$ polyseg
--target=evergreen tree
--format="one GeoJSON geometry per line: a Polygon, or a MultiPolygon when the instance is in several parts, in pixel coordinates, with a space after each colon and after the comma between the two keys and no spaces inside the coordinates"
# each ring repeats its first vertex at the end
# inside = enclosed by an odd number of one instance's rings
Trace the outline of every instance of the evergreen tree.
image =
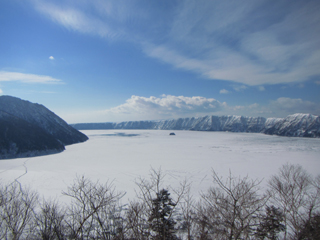
{"type": "Polygon", "coordinates": [[[309,220],[305,222],[298,236],[298,239],[301,240],[316,240],[320,239],[320,213],[317,214],[309,219],[309,220]]]}
{"type": "Polygon", "coordinates": [[[278,239],[277,234],[285,230],[285,226],[281,223],[284,221],[284,214],[277,208],[273,206],[269,207],[268,205],[266,208],[266,215],[262,217],[262,220],[259,225],[257,229],[256,236],[260,239],[265,239],[265,238],[269,239],[274,240],[278,239]]]}
{"type": "Polygon", "coordinates": [[[178,238],[174,235],[174,230],[175,222],[172,218],[172,216],[173,210],[176,205],[172,200],[168,191],[169,190],[162,189],[161,191],[157,193],[157,197],[154,199],[152,201],[153,206],[150,218],[149,219],[150,226],[152,230],[156,233],[154,239],[159,240],[173,240],[178,238]]]}

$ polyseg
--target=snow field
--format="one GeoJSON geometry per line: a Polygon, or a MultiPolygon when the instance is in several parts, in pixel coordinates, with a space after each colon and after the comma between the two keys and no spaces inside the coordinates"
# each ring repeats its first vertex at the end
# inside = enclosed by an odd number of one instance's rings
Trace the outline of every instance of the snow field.
{"type": "Polygon", "coordinates": [[[320,175],[320,139],[298,138],[280,137],[254,133],[205,132],[191,131],[142,130],[88,130],[82,132],[90,138],[87,142],[68,146],[64,152],[57,154],[39,157],[4,160],[0,160],[0,180],[4,184],[17,180],[24,186],[28,186],[37,191],[46,198],[56,198],[63,202],[61,191],[66,190],[76,177],[84,175],[94,181],[113,183],[117,191],[126,192],[123,202],[135,198],[135,192],[136,186],[134,182],[140,177],[149,178],[150,169],[161,169],[165,175],[165,182],[163,187],[170,186],[176,188],[183,179],[187,179],[192,185],[191,193],[197,198],[200,191],[206,191],[212,184],[211,175],[213,169],[220,175],[226,178],[231,170],[233,176],[248,176],[252,179],[264,179],[261,186],[265,186],[270,176],[277,173],[279,168],[286,163],[299,164],[312,175],[320,175]],[[176,136],[169,136],[169,132],[175,132],[176,136]]]}

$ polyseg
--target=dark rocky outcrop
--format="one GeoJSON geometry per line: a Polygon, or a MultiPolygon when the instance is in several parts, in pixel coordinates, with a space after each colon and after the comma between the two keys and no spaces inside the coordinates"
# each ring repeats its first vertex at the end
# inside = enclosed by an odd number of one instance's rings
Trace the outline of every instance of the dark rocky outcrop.
{"type": "Polygon", "coordinates": [[[63,151],[66,145],[83,142],[87,140],[87,136],[70,126],[63,120],[55,114],[40,104],[36,104],[13,97],[9,96],[0,96],[0,159],[21,157],[34,156],[55,153],[63,151]]]}

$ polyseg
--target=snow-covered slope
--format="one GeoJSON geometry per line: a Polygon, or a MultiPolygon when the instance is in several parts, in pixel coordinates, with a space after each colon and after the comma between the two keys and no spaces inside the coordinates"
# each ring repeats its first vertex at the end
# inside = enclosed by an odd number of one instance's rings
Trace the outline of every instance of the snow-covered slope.
{"type": "Polygon", "coordinates": [[[72,125],[77,129],[81,130],[100,129],[147,129],[170,130],[184,130],[207,131],[220,131],[241,132],[264,133],[274,135],[288,136],[305,137],[320,137],[320,123],[319,117],[309,114],[294,114],[284,118],[275,118],[251,117],[237,116],[233,115],[225,116],[209,116],[194,118],[184,118],[156,121],[134,121],[115,123],[81,123],[72,125]]]}
{"type": "Polygon", "coordinates": [[[294,114],[290,115],[283,119],[273,119],[268,122],[268,126],[266,123],[265,129],[262,132],[269,134],[284,136],[307,137],[320,137],[320,117],[309,114],[294,114]]]}
{"type": "Polygon", "coordinates": [[[214,116],[204,116],[206,117],[192,118],[181,118],[174,120],[168,120],[160,121],[156,123],[154,129],[175,130],[185,130],[208,131],[220,131],[243,132],[257,132],[261,131],[264,126],[266,119],[261,117],[253,118],[255,117],[232,116],[220,116],[222,117],[214,116]]]}
{"type": "Polygon", "coordinates": [[[9,158],[23,156],[29,156],[30,154],[41,155],[47,153],[63,151],[65,145],[82,142],[88,140],[87,136],[70,126],[63,120],[45,107],[41,105],[32,103],[10,96],[0,96],[0,121],[1,125],[0,132],[0,158],[9,158]],[[33,152],[37,150],[37,154],[33,152]]]}
{"type": "Polygon", "coordinates": [[[63,144],[39,127],[24,120],[16,117],[7,113],[0,111],[0,159],[4,159],[22,157],[28,157],[51,154],[60,152],[64,150],[65,148],[63,144]]]}

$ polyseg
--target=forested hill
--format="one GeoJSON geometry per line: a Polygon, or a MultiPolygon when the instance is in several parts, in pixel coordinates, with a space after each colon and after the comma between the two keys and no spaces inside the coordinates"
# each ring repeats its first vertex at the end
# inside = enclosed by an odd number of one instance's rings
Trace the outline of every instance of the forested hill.
{"type": "Polygon", "coordinates": [[[320,117],[309,114],[294,114],[288,116],[285,118],[274,118],[252,117],[236,116],[232,115],[226,116],[209,116],[194,118],[182,118],[169,120],[153,121],[132,121],[116,123],[109,122],[103,123],[83,123],[73,124],[72,126],[78,130],[101,129],[147,129],[170,130],[184,130],[207,131],[219,131],[240,132],[263,133],[273,135],[303,137],[320,137],[320,117]]]}
{"type": "Polygon", "coordinates": [[[9,96],[0,96],[0,159],[22,157],[43,155],[60,152],[64,150],[66,145],[87,141],[88,137],[82,133],[70,126],[63,120],[55,114],[42,105],[33,103],[9,96]]]}

